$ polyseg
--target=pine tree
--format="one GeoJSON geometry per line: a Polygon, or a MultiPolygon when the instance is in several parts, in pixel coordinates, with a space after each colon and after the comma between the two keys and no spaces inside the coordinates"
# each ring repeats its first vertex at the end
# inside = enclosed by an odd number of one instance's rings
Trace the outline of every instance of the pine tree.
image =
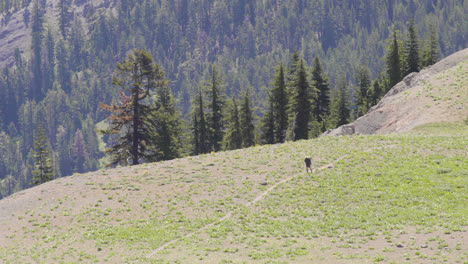
{"type": "Polygon", "coordinates": [[[63,38],[66,38],[68,34],[68,29],[70,26],[71,22],[73,18],[73,13],[69,10],[71,9],[70,0],[59,0],[57,4],[58,20],[59,28],[63,38]]]}
{"type": "Polygon", "coordinates": [[[382,77],[375,79],[372,83],[371,89],[369,90],[368,101],[368,108],[369,108],[377,104],[382,96],[383,96],[383,84],[382,77]]]}
{"type": "Polygon", "coordinates": [[[387,72],[389,80],[389,89],[395,85],[402,80],[401,65],[401,59],[400,40],[398,39],[396,30],[393,25],[393,37],[387,49],[386,62],[387,72]]]}
{"type": "Polygon", "coordinates": [[[413,19],[411,19],[409,23],[408,28],[407,39],[405,43],[405,50],[406,64],[405,75],[407,75],[413,72],[418,72],[420,68],[419,42],[416,29],[415,24],[413,19]]]}
{"type": "Polygon", "coordinates": [[[337,126],[348,124],[350,117],[349,96],[349,95],[346,83],[346,76],[343,74],[339,80],[338,84],[339,96],[339,100],[337,109],[338,117],[337,122],[337,126]]]}
{"type": "Polygon", "coordinates": [[[290,61],[288,69],[288,72],[286,76],[286,84],[289,96],[290,99],[291,97],[294,92],[294,81],[297,74],[297,71],[301,58],[297,50],[296,50],[291,54],[290,59],[290,61]]]}
{"type": "Polygon", "coordinates": [[[149,130],[153,134],[149,140],[151,144],[147,147],[153,155],[148,159],[152,161],[168,160],[180,157],[181,143],[181,139],[183,128],[183,124],[180,118],[180,114],[175,107],[174,98],[168,85],[163,85],[157,87],[155,104],[148,118],[149,126],[149,130]]]}
{"type": "Polygon", "coordinates": [[[50,154],[50,150],[44,130],[41,122],[40,121],[36,128],[36,132],[34,136],[34,144],[33,148],[34,162],[34,168],[32,171],[33,176],[32,183],[34,185],[38,185],[46,182],[52,180],[55,175],[53,167],[52,159],[50,154]]]}
{"type": "Polygon", "coordinates": [[[225,104],[224,93],[222,86],[222,80],[220,75],[215,65],[212,65],[212,72],[211,79],[209,83],[208,91],[208,95],[210,99],[210,115],[209,124],[211,135],[211,145],[214,151],[219,151],[221,147],[222,142],[224,133],[223,130],[224,126],[223,121],[224,112],[223,114],[223,108],[225,104]]]}
{"type": "Polygon", "coordinates": [[[192,143],[193,147],[192,152],[194,155],[197,155],[201,153],[200,146],[200,140],[199,142],[200,136],[200,129],[197,113],[194,111],[192,114],[192,143]]]}
{"type": "Polygon", "coordinates": [[[39,4],[36,0],[33,5],[32,22],[32,45],[31,68],[32,78],[31,91],[28,98],[36,100],[37,103],[43,98],[42,89],[43,80],[42,63],[42,53],[43,31],[44,31],[43,24],[44,20],[43,15],[43,11],[39,4]]]}
{"type": "Polygon", "coordinates": [[[57,80],[60,85],[61,89],[67,93],[70,93],[71,89],[71,76],[69,68],[69,53],[66,46],[64,41],[60,40],[57,45],[56,53],[57,61],[57,80]]]}
{"type": "Polygon", "coordinates": [[[314,63],[314,67],[312,73],[312,78],[313,84],[318,91],[318,96],[314,106],[314,111],[313,109],[315,119],[320,122],[329,114],[330,110],[330,90],[328,82],[328,78],[323,71],[319,58],[315,56],[314,63]]]}
{"type": "Polygon", "coordinates": [[[316,97],[316,92],[310,85],[308,81],[307,73],[305,69],[304,61],[301,58],[297,69],[295,78],[293,82],[293,95],[292,99],[290,103],[290,108],[295,119],[294,135],[294,140],[308,139],[309,123],[311,120],[311,114],[312,106],[311,101],[316,97]]]}
{"type": "Polygon", "coordinates": [[[235,97],[232,97],[232,101],[229,108],[230,108],[229,114],[227,118],[227,122],[228,126],[225,136],[225,148],[229,150],[240,149],[242,146],[242,137],[238,105],[235,97]]]}
{"type": "Polygon", "coordinates": [[[270,97],[268,101],[269,103],[269,107],[264,114],[261,125],[261,138],[262,144],[274,144],[275,142],[275,126],[273,110],[274,106],[273,105],[273,101],[270,97]]]}
{"type": "Polygon", "coordinates": [[[83,135],[80,129],[78,129],[75,133],[73,138],[72,153],[73,159],[75,163],[74,167],[77,172],[81,173],[85,172],[85,162],[88,156],[86,146],[83,135]]]}
{"type": "MultiPolygon", "coordinates": [[[[85,33],[83,29],[83,26],[80,19],[76,18],[73,22],[70,28],[69,41],[70,44],[69,69],[76,71],[80,70],[84,67],[86,59],[87,59],[85,51],[85,47],[86,43],[85,33]]],[[[105,47],[107,48],[110,46],[108,45],[105,47]]]]}
{"type": "Polygon", "coordinates": [[[101,132],[112,135],[119,134],[115,141],[114,145],[106,151],[112,153],[112,162],[107,166],[121,164],[127,164],[127,158],[132,158],[132,165],[138,165],[141,159],[151,159],[155,153],[148,153],[148,141],[152,136],[152,132],[148,130],[149,125],[148,117],[151,111],[151,107],[145,104],[144,100],[155,86],[160,87],[168,83],[164,79],[164,73],[158,64],[153,64],[153,60],[150,54],[146,51],[134,49],[122,63],[118,63],[112,79],[113,85],[117,86],[123,90],[120,94],[120,104],[108,105],[101,103],[99,107],[112,113],[108,118],[110,121],[110,128],[101,132]]]}
{"type": "Polygon", "coordinates": [[[204,112],[204,101],[201,89],[200,89],[197,96],[193,113],[193,138],[194,148],[193,152],[195,155],[208,153],[209,151],[208,130],[205,113],[204,112]]]}
{"type": "Polygon", "coordinates": [[[288,93],[285,82],[284,69],[283,64],[281,63],[276,69],[276,73],[272,84],[273,86],[271,93],[272,94],[273,106],[274,108],[272,109],[274,117],[275,129],[275,142],[279,143],[283,143],[285,140],[285,136],[288,124],[288,93]]]}
{"type": "Polygon", "coordinates": [[[56,161],[58,170],[57,171],[58,175],[61,176],[71,175],[73,172],[74,164],[70,147],[69,132],[68,132],[70,128],[61,127],[58,129],[57,136],[56,149],[57,157],[56,161]]]}
{"type": "Polygon", "coordinates": [[[43,81],[42,88],[42,94],[47,95],[47,92],[52,89],[55,78],[55,42],[50,28],[47,33],[47,36],[45,40],[45,47],[42,53],[46,55],[43,59],[42,64],[42,71],[43,75],[42,80],[43,81]]]}
{"type": "Polygon", "coordinates": [[[429,24],[429,29],[430,35],[427,41],[425,49],[423,55],[423,65],[421,66],[425,67],[430,66],[438,62],[439,58],[439,50],[440,48],[437,33],[434,24],[429,24]]]}
{"type": "Polygon", "coordinates": [[[357,83],[356,106],[356,115],[355,113],[356,118],[361,116],[368,112],[369,106],[368,108],[369,102],[369,91],[371,86],[370,75],[369,69],[365,66],[360,66],[357,71],[356,76],[357,83]]]}
{"type": "Polygon", "coordinates": [[[188,7],[189,5],[188,0],[181,0],[178,4],[177,13],[178,21],[184,31],[185,31],[186,28],[189,21],[189,14],[188,7]]]}
{"type": "Polygon", "coordinates": [[[350,118],[349,97],[349,93],[348,93],[346,76],[343,72],[339,77],[336,89],[332,92],[330,114],[328,120],[327,120],[331,128],[335,128],[343,125],[348,123],[350,118]]]}
{"type": "Polygon", "coordinates": [[[246,148],[255,145],[255,128],[253,122],[253,113],[250,104],[250,100],[249,89],[247,89],[243,97],[242,103],[240,109],[240,123],[242,138],[242,147],[246,148]]]}

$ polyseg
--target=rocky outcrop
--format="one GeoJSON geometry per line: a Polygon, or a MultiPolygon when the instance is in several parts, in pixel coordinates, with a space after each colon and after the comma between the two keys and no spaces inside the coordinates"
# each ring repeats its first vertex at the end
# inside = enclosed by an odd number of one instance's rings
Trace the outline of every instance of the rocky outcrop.
{"type": "MultiPolygon", "coordinates": [[[[31,27],[30,22],[31,18],[32,2],[29,6],[13,13],[5,13],[0,15],[0,69],[12,66],[15,61],[15,52],[18,48],[27,61],[29,60],[31,43],[31,27]]],[[[87,25],[85,17],[91,9],[97,12],[100,8],[107,10],[111,5],[112,1],[108,0],[74,0],[72,3],[72,11],[74,15],[80,19],[86,32],[87,30],[87,25]]],[[[56,35],[58,35],[57,6],[59,0],[46,0],[45,9],[45,19],[44,28],[52,31],[56,35]]]]}
{"type": "Polygon", "coordinates": [[[448,121],[448,122],[463,120],[468,117],[468,77],[465,73],[468,72],[468,48],[454,54],[444,59],[432,66],[424,69],[417,73],[410,74],[388,92],[377,105],[371,108],[368,113],[350,124],[342,126],[336,129],[327,131],[322,135],[333,135],[338,136],[342,135],[363,134],[382,134],[407,131],[415,127],[423,124],[448,121]]]}
{"type": "Polygon", "coordinates": [[[351,135],[355,134],[355,129],[354,124],[349,124],[338,127],[337,129],[329,130],[322,135],[334,136],[351,135]]]}
{"type": "Polygon", "coordinates": [[[31,42],[31,30],[27,26],[25,22],[28,22],[29,12],[26,8],[12,14],[8,15],[0,15],[0,69],[6,67],[10,66],[14,63],[15,59],[15,53],[16,49],[19,49],[21,53],[25,53],[29,49],[31,42]]]}

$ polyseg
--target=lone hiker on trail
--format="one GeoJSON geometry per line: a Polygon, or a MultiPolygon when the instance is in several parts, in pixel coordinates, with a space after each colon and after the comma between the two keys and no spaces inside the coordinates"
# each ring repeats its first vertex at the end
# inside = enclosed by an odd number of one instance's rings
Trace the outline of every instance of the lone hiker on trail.
{"type": "Polygon", "coordinates": [[[308,157],[306,157],[304,161],[306,166],[306,172],[309,172],[309,168],[311,173],[312,171],[313,173],[311,166],[311,159],[308,157]]]}

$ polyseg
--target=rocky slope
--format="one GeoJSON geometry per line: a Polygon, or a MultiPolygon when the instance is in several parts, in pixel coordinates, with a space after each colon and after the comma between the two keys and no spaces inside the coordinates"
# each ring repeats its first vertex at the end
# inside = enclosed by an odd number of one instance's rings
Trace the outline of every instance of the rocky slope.
{"type": "Polygon", "coordinates": [[[429,123],[450,122],[456,122],[464,120],[468,118],[468,48],[454,54],[444,59],[432,66],[424,69],[417,73],[413,73],[407,76],[387,93],[378,104],[369,110],[369,112],[352,123],[324,133],[324,135],[378,134],[383,134],[403,132],[410,130],[414,127],[429,123]]]}
{"type": "MultiPolygon", "coordinates": [[[[11,14],[0,14],[0,69],[6,66],[8,67],[14,64],[15,58],[15,52],[17,48],[24,55],[29,58],[31,43],[31,25],[30,25],[33,1],[29,6],[11,14]]],[[[83,25],[87,26],[86,21],[84,17],[90,9],[97,9],[109,6],[109,1],[97,0],[90,1],[80,0],[72,0],[71,12],[80,19],[83,25]]],[[[44,23],[46,30],[51,30],[58,34],[58,25],[57,18],[58,14],[57,7],[58,0],[46,0],[45,9],[45,23],[44,23]]],[[[86,32],[88,30],[86,26],[85,28],[86,32]]]]}
{"type": "Polygon", "coordinates": [[[31,29],[26,25],[25,20],[25,16],[27,17],[29,13],[26,8],[20,11],[8,16],[4,15],[0,15],[0,68],[3,68],[5,66],[10,66],[14,63],[15,57],[14,59],[15,50],[18,49],[22,52],[24,52],[29,49],[31,42],[31,29]]]}

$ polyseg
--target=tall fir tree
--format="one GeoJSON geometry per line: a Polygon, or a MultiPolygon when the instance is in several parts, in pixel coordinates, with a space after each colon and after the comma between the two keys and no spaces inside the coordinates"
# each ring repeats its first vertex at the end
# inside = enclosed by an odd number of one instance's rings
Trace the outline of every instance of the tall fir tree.
{"type": "Polygon", "coordinates": [[[347,86],[346,75],[342,74],[338,82],[339,100],[337,104],[337,126],[341,126],[349,123],[350,116],[349,97],[347,86]]]}
{"type": "Polygon", "coordinates": [[[274,144],[275,142],[275,126],[273,108],[274,110],[273,101],[268,95],[269,99],[269,101],[268,99],[269,106],[264,113],[264,115],[261,124],[261,143],[264,144],[274,144]]]}
{"type": "Polygon", "coordinates": [[[218,151],[220,150],[224,134],[223,130],[224,128],[223,120],[224,114],[223,110],[225,103],[225,96],[223,88],[223,83],[219,72],[216,66],[212,65],[211,79],[209,83],[208,91],[208,95],[210,102],[210,115],[209,121],[211,144],[213,150],[218,151]]]}
{"type": "Polygon", "coordinates": [[[36,129],[34,137],[33,153],[34,159],[34,168],[32,171],[33,176],[32,181],[32,185],[38,185],[46,182],[52,180],[55,175],[55,171],[54,171],[50,148],[48,144],[44,129],[41,122],[39,122],[36,129]]]}
{"type": "Polygon", "coordinates": [[[373,81],[368,95],[368,106],[369,108],[377,104],[384,94],[384,90],[385,82],[384,77],[385,76],[381,75],[373,81]]]}
{"type": "Polygon", "coordinates": [[[357,68],[356,79],[357,83],[356,100],[356,110],[355,116],[356,118],[366,114],[369,108],[369,91],[371,87],[370,73],[367,66],[361,66],[357,68]]]}
{"type": "Polygon", "coordinates": [[[331,98],[330,107],[330,113],[326,121],[327,123],[327,127],[331,129],[335,128],[337,127],[338,119],[338,108],[340,101],[340,91],[338,85],[339,85],[338,83],[336,89],[332,90],[330,94],[330,100],[331,98]]]}
{"type": "Polygon", "coordinates": [[[200,140],[199,142],[200,134],[200,127],[197,115],[197,112],[193,111],[192,114],[192,130],[191,128],[192,134],[192,146],[193,146],[192,150],[192,154],[197,155],[201,153],[200,148],[200,140]]]}
{"type": "Polygon", "coordinates": [[[389,86],[387,90],[395,85],[402,80],[402,75],[401,68],[402,70],[401,61],[401,44],[396,31],[395,26],[393,26],[392,38],[389,45],[387,48],[386,61],[387,73],[389,81],[389,86]]]}
{"type": "Polygon", "coordinates": [[[109,105],[101,103],[99,107],[112,113],[108,118],[110,121],[110,128],[101,132],[105,134],[118,135],[112,147],[106,151],[112,153],[112,158],[111,162],[108,166],[120,164],[127,164],[127,159],[131,158],[133,166],[139,164],[142,159],[151,160],[155,153],[148,152],[148,143],[152,136],[152,131],[149,130],[150,124],[148,118],[152,108],[146,104],[144,100],[155,86],[160,87],[168,83],[164,78],[164,73],[158,64],[153,64],[153,60],[150,54],[146,51],[134,49],[122,63],[118,63],[112,79],[112,83],[123,90],[120,94],[120,104],[109,105]]]}
{"type": "Polygon", "coordinates": [[[71,93],[71,84],[72,80],[71,73],[69,69],[69,52],[65,44],[65,41],[61,40],[57,43],[56,54],[57,62],[56,66],[57,80],[60,85],[61,89],[67,93],[71,93]]]}
{"type": "Polygon", "coordinates": [[[85,172],[85,162],[88,156],[86,145],[82,131],[79,128],[75,133],[73,137],[72,154],[73,159],[74,163],[74,171],[81,173],[85,172]]]}
{"type": "Polygon", "coordinates": [[[438,36],[434,24],[430,24],[429,27],[429,37],[426,43],[426,45],[423,54],[423,61],[422,66],[425,67],[430,66],[438,62],[439,58],[439,53],[440,47],[438,39],[438,36]]]}
{"type": "Polygon", "coordinates": [[[173,95],[169,86],[164,81],[164,84],[157,87],[155,104],[148,118],[150,124],[149,129],[153,135],[149,140],[151,144],[148,148],[153,155],[150,159],[152,161],[168,160],[180,157],[182,138],[183,125],[180,114],[176,108],[173,95]]]}
{"type": "Polygon", "coordinates": [[[273,111],[275,127],[275,142],[279,143],[283,143],[285,141],[285,137],[288,124],[288,105],[289,97],[285,81],[284,70],[283,64],[282,63],[277,67],[272,86],[271,96],[273,101],[273,111]]]}
{"type": "Polygon", "coordinates": [[[298,51],[294,50],[290,57],[290,60],[287,74],[286,75],[286,85],[288,92],[289,98],[291,98],[294,92],[294,81],[296,77],[297,73],[297,71],[301,57],[298,51]]]}
{"type": "Polygon", "coordinates": [[[190,18],[189,13],[188,7],[189,5],[188,0],[182,0],[178,2],[177,11],[177,16],[179,23],[182,27],[183,30],[185,31],[186,28],[190,18]]]}
{"type": "Polygon", "coordinates": [[[405,69],[405,76],[413,72],[418,72],[420,69],[420,61],[419,42],[416,28],[413,18],[409,22],[407,36],[405,43],[405,56],[406,60],[405,69]]]}
{"type": "Polygon", "coordinates": [[[242,137],[238,105],[235,97],[232,97],[232,101],[229,105],[229,112],[227,118],[227,130],[225,134],[225,148],[229,150],[240,149],[242,146],[242,137]]]}
{"type": "Polygon", "coordinates": [[[45,41],[45,46],[43,49],[42,72],[43,73],[42,80],[43,81],[42,88],[42,94],[47,95],[47,92],[52,89],[53,85],[55,81],[55,42],[53,36],[52,31],[49,27],[45,41]]]}
{"type": "Polygon", "coordinates": [[[44,29],[43,25],[44,19],[44,12],[41,8],[39,1],[34,1],[33,5],[32,20],[31,31],[32,29],[32,41],[31,46],[32,50],[31,61],[31,69],[32,77],[31,90],[29,96],[30,99],[34,99],[37,103],[43,98],[42,89],[43,82],[42,61],[42,53],[43,33],[44,29]]]}
{"type": "MultiPolygon", "coordinates": [[[[313,111],[315,119],[319,122],[322,122],[328,115],[330,111],[330,89],[328,81],[328,78],[324,72],[320,61],[318,57],[315,57],[313,64],[312,78],[313,84],[318,91],[318,95],[314,107],[313,111]]],[[[324,129],[325,131],[325,126],[324,129]]]]}
{"type": "Polygon", "coordinates": [[[59,0],[56,7],[58,15],[58,20],[59,28],[63,38],[67,39],[69,29],[71,22],[73,19],[73,14],[71,11],[71,1],[69,0],[59,0]]]}
{"type": "Polygon", "coordinates": [[[293,97],[291,98],[290,105],[291,112],[292,114],[290,118],[294,119],[294,140],[308,139],[309,125],[310,120],[311,122],[312,106],[312,102],[316,96],[316,92],[313,88],[309,83],[305,65],[302,58],[299,63],[293,83],[293,97]]]}
{"type": "Polygon", "coordinates": [[[202,154],[208,153],[210,148],[209,146],[208,129],[204,107],[204,101],[201,89],[199,89],[194,105],[195,105],[193,112],[193,146],[194,144],[193,154],[197,155],[202,154]]]}
{"type": "MultiPolygon", "coordinates": [[[[84,65],[86,65],[87,56],[86,55],[85,48],[86,42],[85,33],[83,29],[83,25],[80,18],[74,19],[70,28],[69,37],[70,48],[69,65],[69,69],[74,71],[78,71],[83,69],[84,65]]],[[[110,44],[106,47],[109,48],[110,44]]]]}
{"type": "Polygon", "coordinates": [[[250,96],[249,89],[247,89],[244,94],[242,102],[240,108],[240,123],[242,139],[242,147],[246,148],[255,145],[255,127],[253,123],[253,112],[250,103],[250,96]]]}

